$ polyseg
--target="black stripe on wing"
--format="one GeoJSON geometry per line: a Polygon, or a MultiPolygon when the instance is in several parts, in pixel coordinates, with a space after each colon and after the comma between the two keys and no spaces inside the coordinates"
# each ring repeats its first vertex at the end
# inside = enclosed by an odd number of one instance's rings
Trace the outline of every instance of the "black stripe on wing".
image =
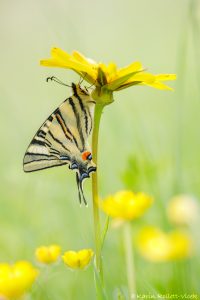
{"type": "Polygon", "coordinates": [[[71,141],[72,143],[72,137],[73,139],[71,132],[68,127],[67,127],[65,122],[62,117],[59,109],[57,109],[55,113],[55,115],[56,119],[62,130],[66,138],[67,139],[71,141]]]}
{"type": "Polygon", "coordinates": [[[55,159],[53,160],[46,160],[34,161],[24,164],[24,172],[34,172],[40,170],[48,169],[48,168],[60,166],[65,165],[69,162],[65,161],[60,161],[55,159]],[[41,163],[41,166],[38,166],[38,163],[40,163],[43,162],[43,166],[41,163]],[[32,167],[29,170],[28,166],[32,167]],[[51,163],[49,166],[48,163],[51,163]]]}
{"type": "Polygon", "coordinates": [[[50,135],[53,140],[57,143],[65,150],[69,152],[71,151],[58,139],[54,136],[50,130],[49,130],[48,134],[50,135]]]}
{"type": "Polygon", "coordinates": [[[47,158],[51,156],[51,155],[46,154],[42,153],[38,153],[30,152],[27,151],[25,155],[25,157],[28,156],[36,156],[37,157],[38,156],[43,157],[47,157],[47,158]]]}
{"type": "Polygon", "coordinates": [[[87,109],[88,115],[89,113],[90,123],[89,134],[87,135],[90,135],[93,127],[93,121],[91,113],[89,109],[87,109]]]}
{"type": "Polygon", "coordinates": [[[45,140],[38,140],[36,135],[35,138],[32,140],[31,145],[45,146],[50,147],[51,147],[51,143],[48,141],[44,139],[45,140]]]}
{"type": "Polygon", "coordinates": [[[76,86],[73,86],[74,97],[77,99],[80,106],[80,108],[84,115],[85,123],[85,129],[88,136],[88,118],[87,113],[85,107],[81,98],[78,94],[77,91],[76,86]]]}
{"type": "Polygon", "coordinates": [[[25,162],[24,161],[24,165],[27,165],[31,163],[43,162],[47,162],[54,161],[58,162],[58,159],[57,159],[53,156],[50,155],[49,157],[47,154],[46,159],[43,158],[39,158],[45,155],[38,154],[34,154],[35,158],[37,157],[37,159],[32,160],[25,162]]]}
{"type": "Polygon", "coordinates": [[[43,138],[45,138],[46,134],[45,130],[44,132],[43,129],[39,129],[37,133],[37,136],[43,138]]]}
{"type": "Polygon", "coordinates": [[[71,142],[73,141],[78,149],[80,150],[79,146],[78,145],[77,139],[76,138],[67,125],[62,115],[61,110],[59,107],[55,112],[55,116],[57,120],[57,121],[61,127],[67,139],[68,138],[71,142]]]}
{"type": "MultiPolygon", "coordinates": [[[[31,172],[57,166],[65,165],[70,161],[61,157],[71,157],[71,153],[66,145],[67,143],[62,142],[59,137],[55,136],[57,134],[51,132],[51,127],[53,122],[56,122],[59,127],[66,133],[63,120],[61,118],[60,113],[58,118],[56,118],[56,113],[59,113],[59,108],[57,108],[46,120],[39,129],[30,144],[25,154],[23,162],[24,170],[26,172],[31,172]]],[[[69,131],[67,138],[71,142],[73,141],[69,131]]]]}
{"type": "Polygon", "coordinates": [[[69,103],[70,104],[74,114],[75,120],[76,118],[77,127],[79,134],[82,146],[81,152],[84,151],[85,145],[85,140],[83,134],[83,129],[81,123],[81,119],[80,115],[72,98],[71,97],[68,99],[69,103]]]}

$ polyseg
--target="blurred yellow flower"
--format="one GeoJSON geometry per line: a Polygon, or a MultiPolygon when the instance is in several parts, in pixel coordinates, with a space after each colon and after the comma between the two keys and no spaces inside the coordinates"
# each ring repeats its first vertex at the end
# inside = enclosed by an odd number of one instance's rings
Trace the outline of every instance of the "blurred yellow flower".
{"type": "Polygon", "coordinates": [[[194,197],[190,195],[182,194],[183,195],[178,195],[173,197],[169,202],[167,211],[170,221],[174,223],[179,225],[184,224],[190,224],[194,222],[199,218],[200,210],[199,204],[197,199],[194,197]]]}
{"type": "Polygon", "coordinates": [[[166,233],[155,227],[146,227],[141,230],[138,236],[137,241],[137,245],[140,252],[147,260],[154,262],[163,262],[167,261],[180,259],[189,257],[192,253],[192,242],[190,236],[184,232],[176,230],[169,233],[166,233]]]}
{"type": "Polygon", "coordinates": [[[37,260],[42,263],[47,264],[53,263],[57,261],[60,256],[61,252],[61,250],[60,246],[56,245],[52,245],[48,246],[42,246],[36,249],[35,254],[37,260]]]}
{"type": "Polygon", "coordinates": [[[38,270],[33,267],[29,262],[25,261],[19,261],[12,265],[5,263],[1,263],[0,266],[0,298],[2,297],[8,299],[15,299],[22,296],[22,295],[30,289],[33,283],[37,277],[39,273],[38,270]]]}
{"type": "Polygon", "coordinates": [[[193,250],[193,245],[192,241],[190,237],[187,233],[180,231],[177,230],[172,232],[169,235],[169,239],[172,246],[171,256],[170,259],[181,259],[189,257],[192,254],[193,250]]]}
{"type": "MultiPolygon", "coordinates": [[[[42,66],[54,67],[67,68],[73,70],[90,83],[95,85],[95,86],[111,92],[121,90],[125,88],[129,87],[133,85],[147,85],[155,88],[164,90],[166,89],[171,90],[171,88],[164,84],[163,81],[176,80],[176,74],[163,74],[155,75],[145,72],[143,67],[140,62],[134,62],[127,66],[123,68],[117,68],[115,63],[111,62],[107,65],[102,63],[98,63],[86,57],[75,50],[71,55],[61,49],[57,48],[51,48],[51,58],[39,61],[42,66]]],[[[97,92],[100,92],[100,89],[97,89],[97,92]]]]}
{"type": "Polygon", "coordinates": [[[125,191],[120,191],[113,195],[111,195],[105,198],[101,203],[101,207],[102,209],[107,215],[117,219],[124,220],[131,220],[139,217],[143,215],[148,208],[149,208],[153,201],[152,197],[144,193],[133,193],[132,191],[128,191],[124,190],[125,191]]]}
{"type": "Polygon", "coordinates": [[[84,250],[76,251],[69,251],[65,252],[63,256],[62,257],[65,264],[69,267],[73,269],[84,269],[90,262],[92,258],[94,253],[93,252],[91,249],[82,249],[84,250]]]}

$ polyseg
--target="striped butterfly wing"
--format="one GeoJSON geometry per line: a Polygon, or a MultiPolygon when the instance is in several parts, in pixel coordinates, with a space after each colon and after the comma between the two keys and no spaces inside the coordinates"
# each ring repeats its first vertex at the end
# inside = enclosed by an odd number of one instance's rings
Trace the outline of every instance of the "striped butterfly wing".
{"type": "Polygon", "coordinates": [[[94,102],[86,91],[81,89],[79,85],[72,84],[73,96],[67,99],[50,115],[37,132],[29,146],[25,154],[23,163],[24,171],[27,172],[31,172],[48,168],[72,163],[72,158],[88,149],[88,137],[92,129],[93,110],[94,102]]]}

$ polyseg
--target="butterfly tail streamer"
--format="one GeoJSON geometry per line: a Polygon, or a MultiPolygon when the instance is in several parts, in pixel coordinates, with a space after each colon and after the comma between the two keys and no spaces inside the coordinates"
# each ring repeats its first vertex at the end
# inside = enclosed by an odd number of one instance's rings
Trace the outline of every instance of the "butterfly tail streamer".
{"type": "Polygon", "coordinates": [[[76,173],[76,179],[78,191],[79,202],[81,206],[82,203],[82,200],[80,188],[80,181],[78,175],[78,173],[76,173]]]}
{"type": "Polygon", "coordinates": [[[85,206],[88,206],[87,202],[84,195],[83,188],[83,181],[81,180],[79,181],[80,189],[82,196],[85,206]]]}

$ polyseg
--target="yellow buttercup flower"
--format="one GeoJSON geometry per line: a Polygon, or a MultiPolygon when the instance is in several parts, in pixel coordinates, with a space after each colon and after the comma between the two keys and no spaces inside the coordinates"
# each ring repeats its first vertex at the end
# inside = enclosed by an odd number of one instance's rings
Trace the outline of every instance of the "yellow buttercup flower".
{"type": "Polygon", "coordinates": [[[69,251],[65,252],[63,256],[62,257],[65,264],[69,267],[73,269],[84,269],[90,262],[92,258],[94,253],[93,252],[91,249],[82,249],[84,250],[76,251],[69,251]]]}
{"type": "Polygon", "coordinates": [[[178,225],[186,224],[190,224],[198,220],[200,211],[198,200],[194,197],[190,195],[182,194],[184,195],[177,195],[170,199],[167,210],[168,216],[171,222],[172,222],[178,225]]]}
{"type": "Polygon", "coordinates": [[[163,262],[173,260],[181,259],[189,257],[192,253],[192,242],[190,236],[184,232],[176,230],[169,233],[166,233],[156,227],[147,227],[143,228],[139,234],[137,241],[137,245],[140,252],[147,260],[154,262],[163,262]]]}
{"type": "Polygon", "coordinates": [[[117,219],[126,220],[131,220],[139,217],[143,215],[148,208],[149,208],[153,201],[152,197],[144,193],[133,193],[132,191],[128,191],[124,190],[126,191],[120,191],[113,195],[111,195],[105,198],[101,203],[101,207],[102,209],[107,215],[117,219]]]}
{"type": "Polygon", "coordinates": [[[193,245],[192,241],[190,237],[187,233],[177,230],[175,230],[169,234],[169,239],[172,246],[172,249],[170,259],[181,259],[186,258],[192,255],[193,251],[193,245]]]}
{"type": "Polygon", "coordinates": [[[102,93],[105,97],[106,94],[110,95],[107,100],[108,102],[107,104],[113,101],[112,92],[120,90],[135,85],[147,85],[155,88],[164,90],[167,89],[171,90],[172,89],[162,82],[176,79],[176,74],[163,74],[155,75],[145,72],[144,68],[140,62],[134,62],[127,66],[123,68],[117,68],[116,64],[112,62],[107,65],[102,63],[98,63],[86,57],[75,50],[71,55],[61,49],[57,48],[51,48],[51,58],[47,59],[41,60],[40,64],[43,66],[64,68],[71,69],[77,73],[86,80],[90,83],[95,85],[96,89],[92,93],[93,98],[100,101],[102,93]]]}
{"type": "Polygon", "coordinates": [[[0,266],[0,298],[2,297],[6,299],[15,299],[22,296],[22,295],[30,289],[33,283],[37,277],[39,273],[38,270],[33,267],[30,262],[24,261],[19,261],[12,265],[5,263],[1,263],[0,266]]]}
{"type": "Polygon", "coordinates": [[[42,246],[36,249],[35,254],[37,260],[42,263],[47,264],[53,263],[57,261],[60,256],[61,252],[61,250],[60,246],[56,245],[52,245],[48,246],[42,246]]]}

